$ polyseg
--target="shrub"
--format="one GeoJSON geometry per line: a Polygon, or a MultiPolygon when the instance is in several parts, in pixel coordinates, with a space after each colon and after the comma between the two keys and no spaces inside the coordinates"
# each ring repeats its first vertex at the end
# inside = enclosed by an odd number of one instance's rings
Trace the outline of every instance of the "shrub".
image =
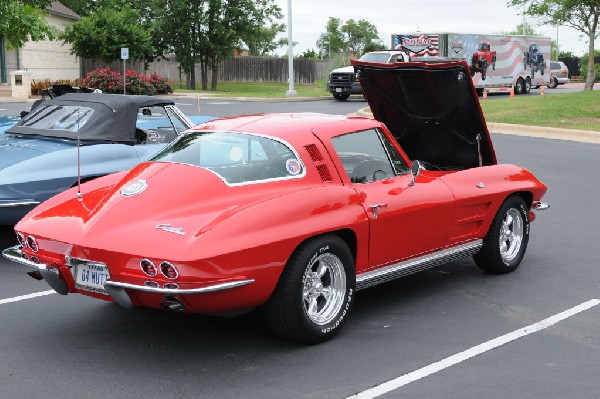
{"type": "MultiPolygon", "coordinates": [[[[127,94],[145,95],[166,94],[173,92],[172,84],[165,78],[155,73],[149,77],[132,70],[127,70],[125,75],[126,79],[126,84],[127,94]]],[[[88,73],[82,84],[88,87],[101,90],[105,93],[110,93],[119,94],[123,93],[123,76],[118,72],[112,71],[108,68],[94,70],[88,73]]]]}
{"type": "Polygon", "coordinates": [[[152,73],[149,78],[152,84],[156,90],[156,94],[166,94],[173,93],[173,87],[171,82],[165,78],[155,73],[152,73]]]}
{"type": "Polygon", "coordinates": [[[123,81],[120,73],[112,71],[108,68],[98,69],[88,73],[83,81],[84,86],[95,89],[99,89],[105,93],[123,93],[123,81]]]}
{"type": "Polygon", "coordinates": [[[126,84],[127,94],[144,95],[156,95],[156,90],[149,78],[145,75],[137,73],[137,72],[129,69],[126,73],[126,84]]]}

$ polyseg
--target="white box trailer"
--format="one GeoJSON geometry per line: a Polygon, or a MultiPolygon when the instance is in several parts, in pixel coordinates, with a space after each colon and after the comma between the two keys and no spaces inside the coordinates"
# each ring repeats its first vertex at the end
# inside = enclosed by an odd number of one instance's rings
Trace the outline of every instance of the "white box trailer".
{"type": "Polygon", "coordinates": [[[546,37],[510,35],[454,33],[410,33],[410,34],[392,34],[392,49],[406,51],[414,62],[424,61],[463,60],[469,65],[473,82],[477,92],[481,95],[484,89],[503,88],[514,88],[514,94],[528,93],[532,87],[536,88],[548,84],[550,80],[550,70],[549,65],[551,46],[551,39],[546,37]]]}

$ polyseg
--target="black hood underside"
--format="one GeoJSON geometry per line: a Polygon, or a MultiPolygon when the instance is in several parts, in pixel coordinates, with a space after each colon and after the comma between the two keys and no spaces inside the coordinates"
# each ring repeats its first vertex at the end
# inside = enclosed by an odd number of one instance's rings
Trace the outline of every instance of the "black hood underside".
{"type": "Polygon", "coordinates": [[[441,63],[415,63],[377,64],[353,61],[354,69],[359,75],[362,87],[375,119],[385,124],[394,136],[411,160],[423,161],[432,168],[444,170],[457,170],[496,164],[496,157],[470,76],[467,65],[463,62],[441,63]]]}

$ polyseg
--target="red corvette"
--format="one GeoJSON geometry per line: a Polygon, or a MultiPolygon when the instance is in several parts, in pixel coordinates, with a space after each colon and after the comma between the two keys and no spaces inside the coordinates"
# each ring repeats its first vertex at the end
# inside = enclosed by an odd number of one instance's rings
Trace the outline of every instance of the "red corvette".
{"type": "Polygon", "coordinates": [[[20,245],[4,250],[5,257],[33,268],[31,276],[44,280],[60,294],[77,293],[117,303],[127,308],[139,306],[209,314],[233,314],[260,306],[272,331],[286,338],[307,343],[321,342],[334,336],[346,321],[358,290],[466,256],[473,256],[478,266],[492,273],[508,273],[518,268],[526,249],[534,210],[548,208],[541,200],[547,188],[532,173],[518,166],[498,164],[466,63],[431,64],[415,63],[388,65],[360,63],[354,64],[376,120],[359,117],[312,114],[274,114],[243,116],[212,121],[198,126],[131,171],[110,175],[84,184],[78,197],[76,187],[39,205],[15,226],[20,245]]]}

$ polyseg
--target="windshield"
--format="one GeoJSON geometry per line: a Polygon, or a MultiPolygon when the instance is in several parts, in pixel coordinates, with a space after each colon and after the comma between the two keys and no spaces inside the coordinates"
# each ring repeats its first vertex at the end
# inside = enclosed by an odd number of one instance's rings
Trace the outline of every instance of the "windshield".
{"type": "Polygon", "coordinates": [[[488,50],[487,45],[488,44],[482,43],[480,45],[479,43],[478,50],[481,51],[486,51],[488,50]]]}
{"type": "Polygon", "coordinates": [[[153,157],[150,161],[183,163],[208,169],[216,174],[229,185],[237,185],[270,180],[302,177],[305,173],[304,165],[295,152],[286,144],[273,138],[253,134],[226,132],[188,132],[153,157]]]}
{"type": "Polygon", "coordinates": [[[378,63],[387,63],[387,62],[389,58],[389,54],[387,53],[381,53],[374,52],[370,53],[366,53],[358,60],[362,61],[378,63]]]}

